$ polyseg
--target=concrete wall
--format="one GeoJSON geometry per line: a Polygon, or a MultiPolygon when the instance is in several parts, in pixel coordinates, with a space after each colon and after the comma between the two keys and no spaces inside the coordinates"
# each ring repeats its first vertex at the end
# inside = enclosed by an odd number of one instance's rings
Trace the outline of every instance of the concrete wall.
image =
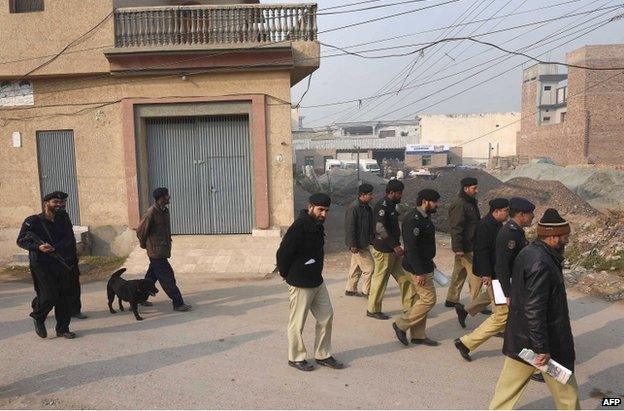
{"type": "Polygon", "coordinates": [[[464,162],[469,159],[475,162],[485,162],[488,158],[489,143],[493,149],[491,155],[496,155],[498,146],[498,154],[502,156],[515,155],[516,151],[516,134],[520,127],[520,117],[519,113],[505,113],[456,114],[446,115],[424,115],[420,116],[421,131],[420,144],[449,144],[453,146],[461,146],[463,150],[464,162]]]}

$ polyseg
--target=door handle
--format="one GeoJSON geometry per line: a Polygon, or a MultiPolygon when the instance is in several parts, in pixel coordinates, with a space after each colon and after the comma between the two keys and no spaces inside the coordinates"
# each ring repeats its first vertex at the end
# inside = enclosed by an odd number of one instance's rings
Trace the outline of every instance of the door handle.
{"type": "Polygon", "coordinates": [[[216,187],[212,186],[211,189],[211,191],[213,194],[217,192],[218,190],[214,188],[216,187]]]}

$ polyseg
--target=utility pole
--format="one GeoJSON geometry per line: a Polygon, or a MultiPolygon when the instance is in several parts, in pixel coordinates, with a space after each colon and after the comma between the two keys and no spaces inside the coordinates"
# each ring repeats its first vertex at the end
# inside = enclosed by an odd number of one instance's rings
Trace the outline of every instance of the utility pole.
{"type": "Polygon", "coordinates": [[[357,165],[356,163],[357,169],[357,174],[358,186],[361,185],[360,174],[360,148],[359,146],[355,146],[356,151],[357,155],[357,165]]]}

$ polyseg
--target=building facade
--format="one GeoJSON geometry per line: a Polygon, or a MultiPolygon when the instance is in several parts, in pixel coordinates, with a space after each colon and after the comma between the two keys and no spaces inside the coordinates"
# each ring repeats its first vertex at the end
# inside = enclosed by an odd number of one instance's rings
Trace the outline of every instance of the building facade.
{"type": "Polygon", "coordinates": [[[169,186],[172,196],[172,225],[175,234],[250,234],[289,225],[293,218],[290,88],[319,67],[319,45],[316,39],[316,4],[278,5],[250,4],[258,1],[90,0],[13,0],[0,6],[0,40],[3,45],[0,54],[0,185],[12,195],[0,198],[0,230],[15,230],[26,215],[40,212],[42,194],[57,189],[70,193],[68,207],[75,224],[88,226],[95,235],[135,228],[143,211],[151,204],[150,192],[157,186],[169,186]]]}
{"type": "Polygon", "coordinates": [[[579,66],[604,69],[602,70],[587,70],[582,68],[570,67],[565,74],[559,66],[539,64],[525,69],[523,73],[522,96],[522,116],[521,127],[517,139],[517,154],[530,158],[549,157],[559,165],[586,164],[621,165],[624,152],[622,145],[624,138],[624,124],[622,117],[624,110],[624,77],[621,70],[603,70],[624,67],[624,44],[585,46],[566,55],[566,63],[579,66]]]}

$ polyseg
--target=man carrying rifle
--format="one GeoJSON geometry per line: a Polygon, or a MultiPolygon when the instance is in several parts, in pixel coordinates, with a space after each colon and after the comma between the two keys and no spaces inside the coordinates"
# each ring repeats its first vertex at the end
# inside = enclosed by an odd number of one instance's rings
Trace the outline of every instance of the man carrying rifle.
{"type": "Polygon", "coordinates": [[[70,264],[75,262],[74,234],[71,226],[61,214],[63,207],[63,192],[53,192],[43,197],[43,213],[27,217],[23,223],[17,241],[18,246],[29,251],[30,268],[37,293],[36,301],[33,305],[33,311],[30,315],[34,321],[36,334],[43,339],[47,337],[45,321],[50,311],[54,308],[56,320],[56,336],[71,339],[77,336],[69,330],[71,315],[71,274],[72,268],[70,264]]]}

